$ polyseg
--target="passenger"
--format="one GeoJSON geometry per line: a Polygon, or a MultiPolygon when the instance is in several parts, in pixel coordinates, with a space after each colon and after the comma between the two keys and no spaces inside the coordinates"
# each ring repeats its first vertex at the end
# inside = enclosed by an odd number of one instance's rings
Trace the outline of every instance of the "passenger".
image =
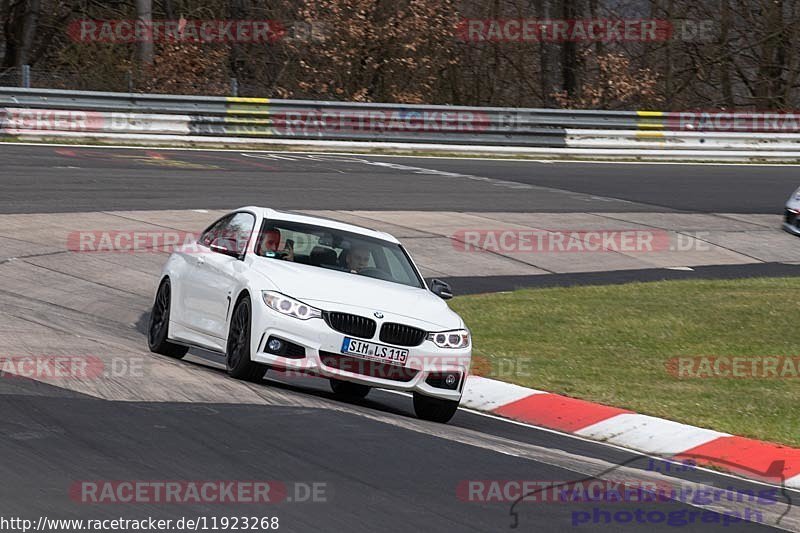
{"type": "Polygon", "coordinates": [[[351,273],[357,273],[368,267],[371,255],[369,249],[363,245],[356,245],[346,254],[346,266],[351,273]]]}
{"type": "Polygon", "coordinates": [[[280,245],[281,237],[281,232],[277,229],[273,228],[268,230],[263,233],[262,238],[257,255],[264,256],[269,252],[272,252],[278,255],[281,259],[289,261],[294,261],[294,252],[291,239],[287,241],[286,245],[282,251],[278,249],[280,245]]]}

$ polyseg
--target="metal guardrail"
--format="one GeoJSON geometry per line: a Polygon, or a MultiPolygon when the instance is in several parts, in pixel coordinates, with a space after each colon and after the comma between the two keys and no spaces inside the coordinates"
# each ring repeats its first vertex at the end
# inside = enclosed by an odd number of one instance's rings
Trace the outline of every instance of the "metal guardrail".
{"type": "MultiPolygon", "coordinates": [[[[187,116],[189,134],[205,136],[270,137],[268,138],[367,141],[423,142],[517,146],[565,146],[566,128],[636,129],[638,117],[635,112],[569,111],[543,109],[521,109],[309,101],[224,97],[208,97],[65,91],[45,89],[0,88],[0,106],[9,109],[44,109],[95,113],[155,115],[166,114],[187,116]]],[[[24,126],[27,115],[17,111],[18,122],[24,126]]]]}
{"type": "MultiPolygon", "coordinates": [[[[598,111],[388,104],[287,100],[254,98],[183,96],[0,87],[0,136],[63,135],[88,137],[122,135],[182,136],[188,139],[249,139],[261,143],[275,140],[429,144],[495,148],[560,148],[594,150],[748,150],[762,152],[800,153],[800,116],[782,133],[751,131],[710,131],[700,123],[699,129],[684,121],[686,114],[648,111],[598,111]]],[[[750,114],[733,115],[732,124],[741,125],[750,114]]]]}

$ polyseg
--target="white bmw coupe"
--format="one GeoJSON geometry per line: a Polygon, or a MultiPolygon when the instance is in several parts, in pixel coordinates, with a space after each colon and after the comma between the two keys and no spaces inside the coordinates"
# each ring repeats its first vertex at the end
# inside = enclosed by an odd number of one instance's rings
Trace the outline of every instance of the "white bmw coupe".
{"type": "Polygon", "coordinates": [[[471,362],[471,336],[462,319],[443,302],[452,296],[448,285],[436,279],[428,287],[405,248],[389,234],[331,220],[257,207],[243,207],[220,218],[204,231],[197,242],[177,249],[164,266],[149,319],[148,344],[152,352],[179,358],[194,346],[224,354],[228,373],[235,378],[260,382],[269,367],[327,377],[335,394],[351,399],[364,398],[372,387],[412,392],[415,411],[420,418],[447,423],[456,412],[471,362]]]}

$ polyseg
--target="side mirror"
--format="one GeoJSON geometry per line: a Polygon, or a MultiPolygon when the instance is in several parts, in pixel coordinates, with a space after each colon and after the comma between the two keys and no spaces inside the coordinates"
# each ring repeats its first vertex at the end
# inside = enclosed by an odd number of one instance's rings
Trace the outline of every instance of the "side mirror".
{"type": "Polygon", "coordinates": [[[452,290],[449,284],[438,279],[431,280],[430,290],[435,294],[441,298],[445,300],[451,299],[453,296],[452,290]]]}
{"type": "Polygon", "coordinates": [[[226,241],[222,239],[215,239],[209,246],[213,252],[237,258],[240,258],[240,253],[235,249],[229,247],[231,243],[230,241],[226,241]]]}

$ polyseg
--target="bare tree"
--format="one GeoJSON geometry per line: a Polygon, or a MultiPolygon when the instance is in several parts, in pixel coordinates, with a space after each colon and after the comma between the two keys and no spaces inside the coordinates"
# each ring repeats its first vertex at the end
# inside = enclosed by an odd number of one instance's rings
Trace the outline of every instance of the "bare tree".
{"type": "MultiPolygon", "coordinates": [[[[151,32],[148,32],[150,38],[141,39],[137,45],[137,58],[141,65],[149,65],[153,63],[154,53],[154,37],[151,32]]],[[[152,28],[152,0],[136,0],[136,8],[137,20],[148,27],[152,28]]]]}
{"type": "Polygon", "coordinates": [[[59,73],[48,77],[51,83],[70,83],[84,89],[127,90],[127,71],[137,71],[137,87],[145,90],[223,93],[231,75],[237,76],[242,94],[253,96],[524,107],[578,106],[617,109],[795,109],[800,103],[800,5],[800,0],[429,0],[154,0],[115,1],[85,0],[0,0],[0,69],[35,63],[40,72],[59,73]],[[283,22],[288,31],[267,43],[202,43],[142,42],[135,45],[73,41],[66,28],[77,18],[113,20],[135,17],[147,24],[156,16],[217,20],[251,18],[283,22]],[[546,39],[509,37],[465,38],[460,33],[464,20],[579,19],[585,18],[613,20],[636,18],[666,19],[676,29],[669,39],[555,43],[546,39]],[[711,33],[694,40],[692,29],[708,23],[711,33]],[[307,30],[312,28],[325,30],[311,39],[307,30]]]}
{"type": "MultiPolygon", "coordinates": [[[[578,83],[579,65],[579,58],[577,44],[574,40],[567,39],[562,43],[561,56],[562,84],[562,90],[570,98],[576,96],[579,91],[578,83]]],[[[564,20],[573,20],[577,19],[578,7],[575,0],[561,0],[561,15],[564,20]]]]}
{"type": "Polygon", "coordinates": [[[32,51],[35,41],[38,21],[41,10],[40,0],[20,0],[15,2],[8,0],[2,3],[2,11],[5,21],[4,27],[5,41],[5,56],[3,60],[3,66],[20,68],[22,65],[29,64],[32,56],[32,51]]]}

